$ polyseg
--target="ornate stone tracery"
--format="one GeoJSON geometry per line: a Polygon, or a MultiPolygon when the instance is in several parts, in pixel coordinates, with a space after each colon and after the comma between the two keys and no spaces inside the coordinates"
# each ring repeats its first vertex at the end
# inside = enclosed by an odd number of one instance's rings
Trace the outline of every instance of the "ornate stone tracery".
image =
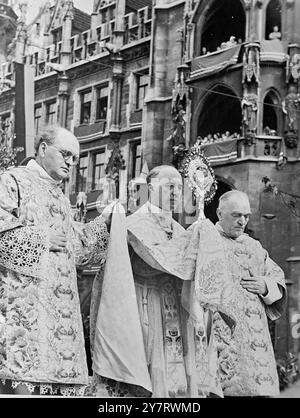
{"type": "Polygon", "coordinates": [[[257,43],[250,43],[245,46],[243,56],[243,72],[242,79],[243,83],[251,83],[252,80],[258,84],[259,84],[260,80],[260,67],[259,63],[260,45],[257,43]]]}

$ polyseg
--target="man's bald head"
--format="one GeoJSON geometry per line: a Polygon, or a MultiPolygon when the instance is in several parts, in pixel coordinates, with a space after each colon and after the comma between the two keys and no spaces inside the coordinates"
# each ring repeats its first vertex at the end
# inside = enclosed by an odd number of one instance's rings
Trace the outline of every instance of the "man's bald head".
{"type": "Polygon", "coordinates": [[[236,238],[242,234],[249,220],[251,212],[249,200],[248,196],[243,192],[235,190],[226,193],[221,196],[219,200],[219,205],[217,211],[219,222],[223,229],[226,234],[232,238],[236,238]]]}
{"type": "Polygon", "coordinates": [[[160,177],[168,176],[172,176],[176,177],[176,176],[181,178],[181,176],[177,169],[174,167],[170,165],[161,165],[153,168],[148,174],[146,180],[148,184],[150,184],[152,180],[152,179],[160,177]]]}

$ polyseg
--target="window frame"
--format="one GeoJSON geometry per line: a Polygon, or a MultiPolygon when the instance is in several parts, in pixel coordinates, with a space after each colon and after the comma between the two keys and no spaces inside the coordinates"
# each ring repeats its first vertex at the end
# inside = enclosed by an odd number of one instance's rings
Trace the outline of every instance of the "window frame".
{"type": "Polygon", "coordinates": [[[149,85],[149,69],[147,69],[135,74],[136,80],[136,86],[135,105],[135,109],[136,111],[144,109],[143,108],[144,102],[147,92],[149,85]],[[141,84],[140,81],[143,77],[147,77],[148,81],[147,83],[141,84]],[[140,105],[141,97],[141,93],[140,95],[142,88],[143,90],[143,100],[142,98],[143,103],[141,107],[140,105]]]}
{"type": "Polygon", "coordinates": [[[80,155],[80,157],[79,162],[76,169],[76,176],[75,187],[76,193],[82,192],[86,192],[87,190],[88,181],[89,163],[89,153],[87,152],[85,152],[80,155]],[[86,174],[86,179],[84,176],[81,176],[83,180],[85,178],[85,183],[83,182],[80,183],[85,185],[83,186],[85,187],[81,188],[78,187],[79,183],[79,175],[82,168],[84,169],[86,174]],[[86,166],[82,167],[80,167],[80,161],[84,158],[86,158],[86,166]]]}
{"type": "Polygon", "coordinates": [[[87,89],[79,91],[80,99],[80,112],[79,119],[80,125],[90,124],[91,122],[92,110],[93,96],[92,98],[93,91],[92,87],[87,89]],[[85,105],[88,104],[89,104],[89,120],[88,122],[84,122],[84,115],[85,105]],[[90,101],[84,102],[83,100],[85,95],[88,95],[86,94],[90,94],[90,101]]]}
{"type": "Polygon", "coordinates": [[[98,182],[103,178],[105,177],[106,173],[105,174],[106,164],[106,149],[104,148],[96,150],[92,154],[92,174],[91,191],[98,190],[97,188],[98,186],[97,182],[98,182]],[[98,166],[102,166],[104,171],[104,175],[99,178],[96,179],[96,170],[98,166]],[[103,163],[101,164],[96,164],[96,159],[99,154],[103,155],[103,163]]]}
{"type": "Polygon", "coordinates": [[[96,98],[96,104],[95,121],[97,122],[102,121],[106,121],[107,119],[108,109],[109,91],[109,87],[108,83],[104,84],[103,84],[95,86],[96,98]],[[99,109],[100,109],[99,101],[106,99],[106,107],[105,118],[100,118],[100,113],[99,109]],[[105,88],[107,92],[107,95],[102,97],[98,94],[102,91],[100,90],[104,90],[105,88]],[[98,114],[99,112],[99,116],[98,114]]]}
{"type": "Polygon", "coordinates": [[[52,101],[48,101],[45,103],[46,107],[46,111],[45,120],[46,124],[56,124],[57,120],[55,118],[57,118],[57,104],[56,100],[50,100],[52,101]],[[55,107],[55,111],[54,111],[50,113],[50,108],[53,104],[55,107]],[[54,115],[54,120],[55,121],[50,121],[50,116],[51,116],[54,115]]]}
{"type": "Polygon", "coordinates": [[[34,109],[34,125],[35,135],[38,135],[39,130],[39,126],[42,122],[43,112],[43,107],[42,103],[37,103],[39,104],[35,104],[34,109]],[[40,114],[37,118],[36,112],[38,108],[40,110],[40,114]]]}

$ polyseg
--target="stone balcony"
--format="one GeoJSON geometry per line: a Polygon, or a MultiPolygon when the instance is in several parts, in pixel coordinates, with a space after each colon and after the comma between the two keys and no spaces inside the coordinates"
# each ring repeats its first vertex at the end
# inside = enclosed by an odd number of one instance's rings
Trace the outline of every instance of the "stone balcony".
{"type": "Polygon", "coordinates": [[[258,135],[252,138],[248,139],[243,137],[235,139],[230,139],[223,141],[218,141],[213,143],[202,145],[201,148],[213,167],[248,159],[259,159],[263,158],[265,160],[275,161],[279,158],[282,147],[282,138],[278,136],[258,135]]]}
{"type": "Polygon", "coordinates": [[[107,121],[105,120],[101,120],[97,121],[93,122],[95,123],[87,124],[82,124],[75,127],[74,128],[74,134],[78,139],[79,141],[92,140],[96,138],[100,135],[101,135],[105,134],[107,126],[107,121]]]}
{"type": "Polygon", "coordinates": [[[257,47],[259,52],[258,55],[258,59],[255,63],[256,66],[263,65],[267,62],[279,63],[282,64],[287,60],[288,56],[284,48],[284,44],[278,40],[273,41],[265,40],[258,41],[255,43],[248,43],[238,44],[228,47],[193,58],[191,62],[191,66],[190,81],[213,74],[237,64],[246,64],[242,62],[247,60],[247,64],[254,65],[254,62],[248,62],[247,51],[249,47],[257,47]]]}

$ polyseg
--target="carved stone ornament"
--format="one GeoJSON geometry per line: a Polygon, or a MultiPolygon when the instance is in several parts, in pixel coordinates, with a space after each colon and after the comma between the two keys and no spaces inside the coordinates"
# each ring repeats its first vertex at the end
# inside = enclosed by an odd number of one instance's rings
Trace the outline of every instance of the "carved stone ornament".
{"type": "Polygon", "coordinates": [[[258,98],[256,94],[252,93],[244,95],[241,105],[242,105],[243,115],[243,123],[245,130],[254,133],[256,132],[257,124],[257,109],[258,111],[257,102],[258,98]]]}
{"type": "Polygon", "coordinates": [[[115,145],[108,162],[106,169],[106,173],[111,179],[115,180],[119,178],[119,170],[124,170],[126,166],[125,165],[125,161],[120,150],[119,145],[115,145]]]}
{"type": "Polygon", "coordinates": [[[295,1],[296,0],[286,0],[286,3],[287,7],[292,7],[294,5],[295,1]]]}
{"type": "Polygon", "coordinates": [[[286,132],[284,136],[286,146],[289,148],[296,148],[298,143],[298,136],[296,132],[286,132]]]}
{"type": "Polygon", "coordinates": [[[259,83],[259,50],[260,48],[258,44],[250,44],[245,46],[245,48],[243,56],[243,82],[251,83],[251,82],[253,78],[256,83],[259,83]]]}
{"type": "Polygon", "coordinates": [[[252,0],[244,0],[245,4],[246,11],[247,10],[249,10],[250,9],[252,4],[252,0]]]}
{"type": "Polygon", "coordinates": [[[295,81],[299,79],[300,77],[300,54],[294,54],[290,59],[290,63],[289,65],[290,69],[290,73],[294,80],[295,81]]]}

